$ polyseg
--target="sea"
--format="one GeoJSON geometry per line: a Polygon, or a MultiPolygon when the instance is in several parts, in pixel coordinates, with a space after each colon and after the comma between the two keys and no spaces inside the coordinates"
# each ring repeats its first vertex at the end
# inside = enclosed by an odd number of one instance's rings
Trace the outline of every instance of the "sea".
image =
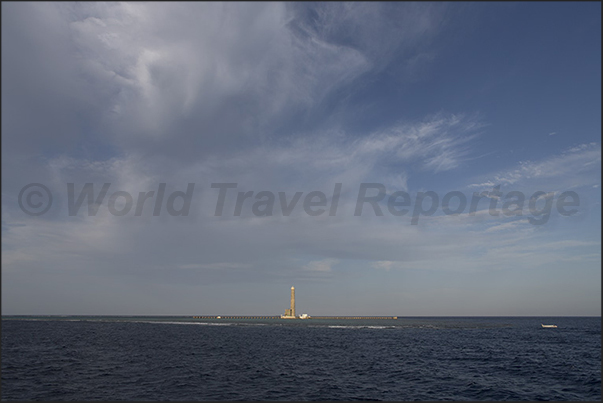
{"type": "Polygon", "coordinates": [[[405,317],[394,319],[365,319],[347,320],[325,319],[288,320],[280,319],[196,319],[189,317],[3,316],[1,326],[1,400],[215,400],[302,400],[381,400],[385,401],[446,400],[601,400],[601,317],[405,317]],[[555,324],[558,328],[543,328],[540,324],[555,324]]]}

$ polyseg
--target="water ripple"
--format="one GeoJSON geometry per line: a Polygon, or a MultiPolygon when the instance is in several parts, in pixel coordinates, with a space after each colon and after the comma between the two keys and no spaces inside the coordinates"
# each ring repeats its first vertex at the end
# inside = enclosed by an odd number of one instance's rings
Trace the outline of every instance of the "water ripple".
{"type": "Polygon", "coordinates": [[[300,321],[285,325],[268,321],[261,323],[223,323],[197,322],[181,319],[156,319],[46,320],[2,320],[2,400],[468,400],[601,400],[600,318],[559,318],[557,330],[541,329],[539,318],[430,318],[399,320],[395,322],[322,322],[300,321]]]}

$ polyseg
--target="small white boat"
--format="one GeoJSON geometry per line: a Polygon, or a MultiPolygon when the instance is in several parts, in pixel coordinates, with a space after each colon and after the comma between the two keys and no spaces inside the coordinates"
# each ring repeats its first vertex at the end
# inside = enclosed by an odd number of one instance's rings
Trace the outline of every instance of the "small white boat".
{"type": "Polygon", "coordinates": [[[553,325],[546,325],[542,324],[540,325],[544,328],[557,328],[557,325],[551,324],[553,325]]]}

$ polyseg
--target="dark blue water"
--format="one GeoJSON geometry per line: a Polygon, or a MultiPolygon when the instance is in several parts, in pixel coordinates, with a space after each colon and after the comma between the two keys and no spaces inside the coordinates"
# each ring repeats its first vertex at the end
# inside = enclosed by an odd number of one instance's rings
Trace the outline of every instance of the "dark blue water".
{"type": "Polygon", "coordinates": [[[246,320],[195,320],[188,318],[40,318],[36,320],[17,320],[4,317],[2,323],[2,400],[451,400],[601,400],[601,319],[595,318],[404,318],[396,320],[246,320]],[[557,329],[542,329],[540,323],[557,323],[557,329]]]}

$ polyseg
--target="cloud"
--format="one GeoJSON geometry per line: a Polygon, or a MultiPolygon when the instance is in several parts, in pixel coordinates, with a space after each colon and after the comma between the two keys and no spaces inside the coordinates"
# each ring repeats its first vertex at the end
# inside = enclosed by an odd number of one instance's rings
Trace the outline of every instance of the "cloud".
{"type": "Polygon", "coordinates": [[[188,264],[180,265],[179,268],[184,269],[207,269],[214,270],[235,269],[243,269],[251,267],[250,265],[246,264],[237,263],[223,262],[218,263],[206,264],[188,264]]]}
{"type": "Polygon", "coordinates": [[[126,129],[134,135],[155,138],[175,135],[171,131],[178,121],[194,121],[196,126],[218,129],[215,117],[222,118],[227,109],[240,122],[236,129],[250,132],[246,125],[259,131],[286,108],[306,106],[334,88],[366,71],[371,65],[357,49],[330,43],[316,35],[300,38],[289,29],[287,23],[291,16],[284,4],[258,5],[195,4],[185,5],[112,3],[85,9],[69,27],[82,59],[80,63],[87,78],[96,87],[108,87],[114,95],[107,106],[109,116],[118,129],[126,129]],[[240,114],[236,103],[245,101],[253,114],[240,114]],[[251,120],[252,116],[262,120],[251,120]]]}
{"type": "MultiPolygon", "coordinates": [[[[192,182],[198,184],[190,217],[151,216],[151,210],[146,210],[142,217],[109,215],[105,203],[95,218],[81,215],[57,222],[42,218],[34,222],[26,219],[10,204],[4,213],[6,223],[21,225],[4,232],[3,243],[9,247],[3,257],[16,271],[25,264],[45,262],[49,267],[65,265],[61,256],[75,256],[69,266],[76,270],[87,257],[114,256],[92,266],[87,270],[124,275],[141,275],[145,273],[172,282],[232,282],[231,274],[256,280],[297,276],[308,279],[303,273],[330,273],[335,265],[344,261],[366,261],[367,265],[388,270],[393,268],[423,267],[421,262],[452,259],[461,267],[460,261],[470,256],[464,249],[472,244],[494,243],[494,234],[521,224],[505,222],[506,217],[494,218],[483,210],[474,215],[422,217],[420,227],[409,226],[409,219],[387,216],[375,218],[370,211],[361,217],[353,217],[359,183],[380,179],[383,161],[427,171],[424,161],[443,150],[460,155],[469,152],[467,139],[480,124],[463,117],[439,114],[414,123],[408,122],[375,132],[362,139],[350,139],[332,133],[269,143],[224,157],[213,157],[182,166],[161,160],[151,161],[133,153],[125,157],[101,161],[63,157],[49,160],[47,170],[57,185],[57,193],[64,192],[64,183],[75,182],[78,190],[87,182],[95,182],[97,191],[103,182],[112,182],[110,191],[125,190],[133,195],[155,189],[161,180],[171,185],[170,190],[186,188],[186,183],[192,182]],[[303,198],[288,218],[282,215],[277,204],[273,217],[256,217],[251,212],[252,200],[245,204],[240,217],[232,216],[236,192],[266,190],[274,192],[284,191],[290,201],[295,192],[323,191],[329,200],[336,182],[344,184],[337,216],[308,217],[302,208],[303,198]],[[208,186],[215,182],[238,182],[238,189],[229,191],[223,217],[213,217],[218,191],[208,186]],[[294,260],[319,256],[301,267],[294,260]],[[498,224],[481,234],[484,223],[498,224]],[[136,261],[134,265],[124,265],[123,261],[136,261]]],[[[391,178],[395,189],[407,189],[408,173],[391,178]]],[[[529,238],[532,226],[524,223],[525,234],[529,238]]],[[[61,215],[66,218],[66,206],[61,215]]],[[[516,231],[513,240],[519,242],[516,231]]]]}
{"type": "Polygon", "coordinates": [[[120,278],[147,276],[168,283],[235,282],[227,273],[236,273],[240,282],[282,278],[300,272],[299,260],[318,255],[302,271],[328,273],[340,259],[388,256],[395,241],[383,239],[376,224],[364,231],[362,222],[346,222],[341,218],[308,220],[300,206],[290,217],[254,217],[246,207],[241,217],[212,217],[216,196],[209,183],[238,181],[241,190],[299,191],[324,190],[330,199],[334,183],[345,183],[341,209],[349,207],[359,182],[381,178],[384,168],[392,163],[405,165],[393,179],[397,187],[406,189],[412,168],[429,172],[441,172],[457,168],[470,151],[469,140],[476,130],[477,119],[443,113],[371,130],[363,137],[350,136],[331,120],[332,96],[365,76],[383,71],[394,60],[427,63],[422,46],[441,29],[444,9],[414,4],[396,6],[353,4],[270,4],[262,5],[126,3],[66,3],[35,6],[10,4],[6,9],[15,18],[3,25],[3,38],[16,38],[8,44],[3,78],[12,77],[3,90],[3,107],[19,113],[6,113],[3,155],[12,172],[3,171],[3,211],[6,272],[47,270],[84,272],[120,278]],[[77,189],[93,181],[97,193],[103,183],[111,183],[110,193],[122,189],[133,195],[155,189],[163,181],[172,189],[184,189],[189,182],[198,184],[192,211],[184,221],[164,215],[155,219],[147,209],[141,217],[115,217],[108,213],[105,202],[95,217],[66,215],[65,183],[75,183],[77,189]],[[57,197],[50,214],[35,220],[23,216],[14,201],[23,183],[45,182],[57,197]],[[65,121],[65,128],[50,121],[46,127],[26,126],[46,117],[65,121]],[[28,114],[30,99],[38,99],[44,109],[28,114]],[[45,146],[46,138],[63,141],[53,150],[45,146]],[[19,157],[25,153],[32,156],[27,161],[19,157]]]}
{"type": "Polygon", "coordinates": [[[565,176],[568,174],[578,174],[591,169],[600,164],[601,156],[601,149],[599,144],[593,143],[579,145],[569,149],[561,154],[538,162],[528,161],[520,162],[520,168],[494,178],[497,183],[513,184],[520,180],[545,178],[565,176]]]}
{"type": "Polygon", "coordinates": [[[488,181],[488,182],[481,183],[477,184],[471,184],[467,186],[470,187],[477,187],[481,188],[486,187],[492,187],[497,185],[493,182],[488,181]]]}
{"type": "MultiPolygon", "coordinates": [[[[585,261],[600,260],[600,254],[592,252],[600,249],[600,241],[561,240],[550,242],[549,238],[531,228],[526,220],[492,226],[493,230],[481,232],[479,237],[472,238],[470,243],[456,242],[446,245],[430,245],[433,251],[432,255],[425,254],[419,259],[384,261],[376,261],[371,264],[374,269],[397,270],[448,271],[458,273],[478,273],[502,270],[507,270],[511,267],[528,271],[553,265],[562,260],[575,261],[585,261]]],[[[444,227],[445,232],[459,230],[449,227],[444,227]]]]}
{"type": "Polygon", "coordinates": [[[373,267],[379,269],[384,269],[387,271],[388,271],[397,264],[395,263],[397,262],[389,261],[378,261],[374,263],[373,262],[373,267]]]}
{"type": "Polygon", "coordinates": [[[251,144],[256,145],[267,139],[294,134],[300,126],[311,131],[331,120],[329,116],[338,106],[332,104],[332,95],[368,74],[376,74],[396,59],[413,59],[419,46],[441,30],[444,9],[416,4],[396,6],[357,4],[237,4],[205,3],[188,4],[138,3],[51,3],[42,5],[15,4],[5,7],[12,17],[3,24],[3,34],[14,39],[4,46],[10,61],[4,65],[5,75],[12,78],[2,89],[10,98],[8,126],[21,132],[29,124],[28,136],[8,135],[8,145],[37,150],[35,139],[46,144],[50,128],[54,140],[64,140],[55,152],[72,154],[83,151],[72,149],[76,143],[92,154],[106,154],[99,150],[127,152],[135,151],[189,160],[251,144]],[[36,120],[24,117],[32,98],[37,100],[36,120]],[[182,150],[181,143],[196,145],[182,150]]]}
{"type": "Polygon", "coordinates": [[[422,123],[403,123],[396,126],[373,134],[358,142],[355,153],[369,155],[375,153],[384,153],[393,152],[398,159],[404,161],[411,161],[422,160],[421,165],[423,169],[435,172],[450,170],[456,168],[469,151],[468,143],[477,136],[477,131],[484,126],[476,118],[468,118],[462,115],[451,115],[439,114],[426,118],[422,123]]]}
{"type": "Polygon", "coordinates": [[[329,272],[332,270],[332,266],[336,265],[340,261],[336,259],[325,259],[318,261],[312,261],[302,267],[305,270],[317,272],[329,272]]]}
{"type": "Polygon", "coordinates": [[[519,161],[518,167],[487,175],[488,180],[481,183],[471,184],[467,187],[490,187],[494,185],[542,187],[538,190],[549,189],[566,189],[589,185],[600,182],[601,144],[592,142],[578,145],[570,148],[558,154],[536,161],[519,161]]]}

